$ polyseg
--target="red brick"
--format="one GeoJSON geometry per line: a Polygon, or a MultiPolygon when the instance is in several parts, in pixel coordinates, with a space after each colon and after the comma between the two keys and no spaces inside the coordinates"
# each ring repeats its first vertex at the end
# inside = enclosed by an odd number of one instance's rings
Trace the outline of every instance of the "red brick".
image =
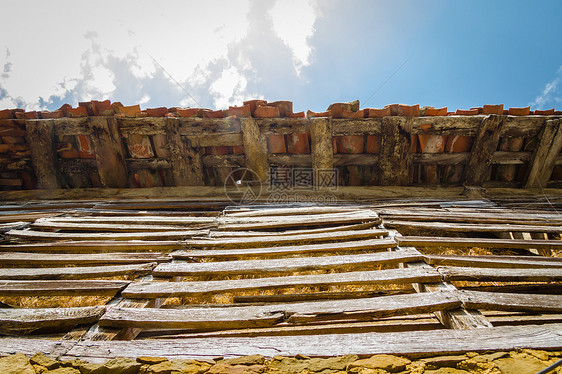
{"type": "Polygon", "coordinates": [[[92,108],[94,116],[113,116],[115,113],[110,101],[111,100],[99,101],[93,100],[92,103],[92,108]]]}
{"type": "Polygon", "coordinates": [[[62,105],[58,110],[62,111],[64,117],[68,117],[68,108],[72,108],[73,107],[69,104],[66,103],[62,105]]]}
{"type": "Polygon", "coordinates": [[[483,106],[483,109],[482,114],[488,115],[493,114],[499,115],[503,115],[503,112],[504,108],[503,104],[493,105],[489,105],[487,104],[483,106]]]}
{"type": "Polygon", "coordinates": [[[325,112],[313,112],[309,110],[307,112],[307,118],[314,118],[327,117],[331,117],[332,115],[331,111],[329,110],[325,112]]]}
{"type": "Polygon", "coordinates": [[[67,116],[71,118],[86,117],[88,116],[88,112],[86,106],[80,106],[76,108],[68,107],[66,108],[67,116]]]}
{"type": "Polygon", "coordinates": [[[168,113],[168,109],[165,107],[160,107],[158,108],[147,108],[146,111],[147,112],[149,117],[165,117],[168,113]]]}
{"type": "Polygon", "coordinates": [[[52,119],[63,118],[64,116],[64,114],[61,109],[50,112],[48,111],[42,111],[41,113],[41,117],[44,119],[52,119]]]}
{"type": "Polygon", "coordinates": [[[254,117],[259,118],[276,118],[280,117],[280,112],[278,108],[277,107],[269,106],[259,106],[255,109],[254,113],[254,117]]]}
{"type": "Polygon", "coordinates": [[[15,115],[17,119],[39,119],[39,113],[35,111],[31,111],[29,112],[16,112],[15,115]]]}
{"type": "Polygon", "coordinates": [[[244,147],[242,146],[232,146],[232,154],[244,154],[244,147]]]}
{"type": "Polygon", "coordinates": [[[78,105],[78,107],[82,107],[86,109],[88,116],[93,116],[94,114],[93,110],[93,106],[92,102],[79,102],[78,105]]]}
{"type": "Polygon", "coordinates": [[[288,114],[292,114],[293,112],[293,103],[290,101],[275,101],[277,102],[272,102],[268,104],[267,105],[278,108],[279,110],[279,116],[282,117],[288,117],[288,114]]]}
{"type": "Polygon", "coordinates": [[[197,108],[178,108],[177,107],[176,112],[180,117],[198,117],[199,115],[199,109],[197,108]]]}
{"type": "Polygon", "coordinates": [[[478,112],[478,114],[483,114],[483,108],[481,107],[473,107],[469,109],[472,110],[476,109],[478,112]]]}
{"type": "Polygon", "coordinates": [[[305,112],[303,110],[302,112],[292,113],[287,113],[286,116],[288,118],[306,118],[305,112]]]}
{"type": "Polygon", "coordinates": [[[467,116],[478,115],[479,113],[479,108],[472,108],[469,110],[463,110],[457,109],[455,114],[458,115],[467,116]]]}
{"type": "Polygon", "coordinates": [[[369,153],[380,153],[381,139],[382,138],[378,135],[367,135],[366,148],[366,152],[369,153]]]}
{"type": "Polygon", "coordinates": [[[412,105],[412,106],[401,104],[393,104],[385,106],[385,108],[390,108],[391,114],[393,116],[417,117],[421,114],[420,113],[419,105],[412,105]]]}
{"type": "Polygon", "coordinates": [[[439,108],[438,109],[431,107],[427,107],[424,115],[429,117],[430,116],[446,116],[447,114],[447,107],[439,108]]]}
{"type": "Polygon", "coordinates": [[[213,111],[209,109],[200,109],[199,113],[202,118],[224,118],[224,112],[221,110],[213,111]]]}
{"type": "Polygon", "coordinates": [[[332,118],[338,119],[340,118],[344,118],[343,113],[344,110],[349,110],[347,111],[355,112],[359,110],[359,102],[360,101],[356,100],[351,102],[345,103],[334,103],[329,106],[327,110],[332,112],[332,118]]]}
{"type": "Polygon", "coordinates": [[[125,117],[135,117],[139,114],[141,113],[141,109],[139,105],[137,104],[138,105],[126,106],[117,107],[113,108],[116,109],[116,113],[117,113],[125,117]]]}
{"type": "Polygon", "coordinates": [[[157,157],[162,158],[168,158],[172,155],[169,149],[168,144],[167,136],[163,134],[157,134],[152,136],[152,141],[154,146],[154,150],[157,157]]]}
{"type": "Polygon", "coordinates": [[[256,100],[251,100],[245,101],[244,100],[243,105],[249,105],[250,107],[251,115],[253,116],[254,113],[256,108],[260,106],[263,106],[268,105],[266,100],[258,99],[254,99],[256,100]]]}
{"type": "Polygon", "coordinates": [[[0,110],[0,119],[11,119],[15,118],[14,114],[13,114],[12,110],[8,109],[3,109],[5,110],[0,110]]]}
{"type": "Polygon", "coordinates": [[[553,109],[545,110],[535,110],[534,113],[536,115],[554,115],[555,111],[555,108],[551,108],[553,109]]]}
{"type": "Polygon", "coordinates": [[[472,137],[459,135],[449,135],[446,140],[445,151],[448,152],[458,153],[459,152],[468,152],[471,150],[473,139],[472,137]]]}
{"type": "Polygon", "coordinates": [[[80,158],[80,156],[79,151],[75,148],[73,144],[69,142],[65,143],[57,143],[56,146],[57,152],[60,158],[69,159],[75,159],[80,158]]]}
{"type": "Polygon", "coordinates": [[[360,135],[346,135],[337,137],[338,145],[338,149],[339,153],[352,154],[358,154],[363,153],[364,149],[364,136],[360,135]]]}
{"type": "Polygon", "coordinates": [[[310,133],[292,133],[287,135],[287,152],[293,154],[310,154],[310,133]]]}
{"type": "Polygon", "coordinates": [[[96,158],[92,142],[89,136],[83,135],[77,135],[76,138],[77,147],[78,149],[80,158],[96,158]]]}
{"type": "Polygon", "coordinates": [[[391,109],[388,107],[386,107],[382,109],[369,108],[365,109],[367,113],[366,112],[366,117],[369,118],[381,118],[387,116],[391,116],[391,109]]]}
{"type": "Polygon", "coordinates": [[[224,155],[229,154],[229,150],[228,146],[209,146],[211,147],[206,147],[206,154],[215,155],[224,155]]]}
{"type": "Polygon", "coordinates": [[[244,105],[242,106],[230,106],[228,111],[228,115],[230,116],[241,117],[251,117],[252,113],[250,105],[244,105]]]}
{"type": "Polygon", "coordinates": [[[270,153],[287,153],[287,151],[285,141],[285,136],[281,134],[272,134],[267,136],[268,149],[270,153]]]}
{"type": "Polygon", "coordinates": [[[509,115],[518,116],[526,116],[530,115],[530,106],[526,107],[520,108],[509,108],[508,113],[509,115]]]}
{"type": "Polygon", "coordinates": [[[126,138],[126,143],[130,154],[132,158],[145,159],[154,157],[154,152],[149,138],[147,135],[135,134],[131,134],[126,138]]]}

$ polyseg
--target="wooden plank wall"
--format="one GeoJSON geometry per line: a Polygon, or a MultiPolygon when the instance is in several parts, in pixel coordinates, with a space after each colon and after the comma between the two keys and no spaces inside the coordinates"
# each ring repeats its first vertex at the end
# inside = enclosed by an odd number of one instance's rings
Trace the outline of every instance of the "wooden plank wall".
{"type": "Polygon", "coordinates": [[[0,251],[0,334],[24,338],[0,338],[0,347],[25,351],[36,347],[55,356],[93,360],[118,356],[178,356],[173,347],[182,347],[184,356],[212,357],[255,353],[271,355],[287,352],[324,356],[344,354],[459,352],[467,348],[465,338],[470,338],[470,350],[494,350],[520,348],[559,349],[562,345],[559,332],[562,321],[562,270],[560,230],[562,219],[552,210],[511,208],[486,200],[386,200],[358,206],[344,203],[332,206],[280,206],[264,205],[224,207],[226,203],[154,199],[139,201],[78,201],[14,203],[0,207],[0,216],[5,225],[0,251]],[[530,233],[541,233],[541,238],[507,238],[499,233],[530,233]],[[479,255],[472,251],[486,249],[493,254],[479,255]],[[60,344],[52,347],[45,338],[59,340],[60,344]],[[530,333],[542,338],[524,339],[530,333]],[[234,345],[248,348],[233,350],[234,345]]]}
{"type": "Polygon", "coordinates": [[[320,118],[302,119],[260,119],[231,117],[222,119],[188,118],[136,118],[99,117],[47,120],[1,120],[2,134],[22,134],[27,137],[27,145],[17,145],[24,152],[14,153],[16,145],[6,146],[5,153],[0,154],[0,166],[6,175],[21,179],[4,178],[4,188],[144,187],[199,185],[222,185],[232,170],[241,167],[250,167],[264,181],[271,167],[290,166],[315,169],[339,169],[339,185],[457,185],[527,187],[559,186],[559,170],[562,166],[560,118],[555,116],[539,116],[519,117],[499,115],[481,116],[416,117],[390,117],[352,120],[320,118]],[[345,144],[350,140],[365,142],[362,149],[348,149],[345,144]],[[272,150],[273,137],[282,138],[283,150],[272,150]],[[442,144],[440,150],[425,149],[428,141],[442,144]],[[467,142],[466,149],[456,148],[461,141],[467,142]]]}

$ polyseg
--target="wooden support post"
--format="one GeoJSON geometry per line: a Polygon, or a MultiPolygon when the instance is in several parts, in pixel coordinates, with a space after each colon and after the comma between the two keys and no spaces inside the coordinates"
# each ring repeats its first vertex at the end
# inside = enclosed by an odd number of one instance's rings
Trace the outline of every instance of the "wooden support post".
{"type": "Polygon", "coordinates": [[[54,143],[54,124],[53,120],[32,120],[26,121],[27,137],[27,141],[30,146],[31,152],[32,163],[37,179],[37,188],[42,189],[56,189],[60,188],[60,183],[57,176],[57,157],[54,143]]]}
{"type": "Polygon", "coordinates": [[[170,154],[170,160],[174,182],[175,186],[195,186],[204,185],[203,168],[201,153],[192,148],[190,140],[180,135],[180,121],[176,118],[167,118],[166,127],[167,137],[170,154]]]}
{"type": "Polygon", "coordinates": [[[125,153],[118,126],[117,120],[113,117],[95,117],[88,117],[88,123],[93,133],[92,140],[94,147],[100,181],[104,187],[123,188],[128,186],[128,174],[125,161],[125,153]]]}
{"type": "Polygon", "coordinates": [[[410,181],[409,173],[412,163],[412,159],[410,151],[411,137],[409,132],[405,130],[404,120],[398,121],[396,117],[386,117],[382,119],[381,132],[381,148],[379,160],[379,164],[381,176],[380,181],[381,185],[408,185],[410,181]]]}
{"type": "Polygon", "coordinates": [[[332,130],[332,125],[330,119],[321,118],[316,119],[312,119],[310,123],[312,165],[316,179],[313,183],[323,186],[329,186],[320,179],[320,170],[333,170],[334,166],[332,130]]]}
{"type": "Polygon", "coordinates": [[[530,161],[527,175],[524,184],[524,188],[530,188],[545,187],[552,173],[558,156],[562,148],[562,127],[559,119],[546,121],[538,137],[539,141],[537,146],[534,151],[530,161]]]}
{"type": "Polygon", "coordinates": [[[504,120],[504,116],[491,115],[484,118],[482,121],[473,143],[470,158],[465,168],[465,184],[469,186],[480,186],[484,181],[489,180],[490,171],[490,167],[494,153],[497,149],[500,137],[500,131],[504,120]]]}
{"type": "Polygon", "coordinates": [[[243,137],[244,149],[246,160],[246,167],[254,171],[258,176],[262,182],[267,181],[268,171],[269,173],[269,167],[267,147],[265,136],[262,136],[259,126],[253,118],[241,118],[241,128],[243,137]]]}

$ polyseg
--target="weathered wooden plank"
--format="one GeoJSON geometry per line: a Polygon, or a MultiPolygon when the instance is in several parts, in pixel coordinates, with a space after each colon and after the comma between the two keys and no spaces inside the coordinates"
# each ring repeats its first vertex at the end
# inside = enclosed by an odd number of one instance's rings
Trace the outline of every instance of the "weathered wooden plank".
{"type": "Polygon", "coordinates": [[[471,151],[471,155],[464,173],[464,179],[466,184],[476,186],[480,185],[485,181],[489,180],[490,167],[494,153],[498,147],[504,116],[489,115],[483,119],[476,135],[471,151]]]}
{"type": "Polygon", "coordinates": [[[228,249],[224,250],[217,249],[205,250],[196,250],[176,251],[171,254],[173,258],[178,259],[204,258],[206,257],[223,259],[230,259],[243,258],[247,256],[254,257],[271,257],[287,255],[339,252],[346,252],[394,248],[398,244],[392,239],[372,239],[366,240],[349,241],[334,243],[286,246],[259,248],[228,249]]]}
{"type": "Polygon", "coordinates": [[[317,214],[290,216],[272,217],[274,216],[258,217],[218,217],[219,229],[224,230],[246,230],[265,229],[301,226],[335,225],[361,223],[362,222],[371,222],[380,223],[381,219],[373,210],[361,210],[359,211],[329,214],[317,214]]]}
{"type": "Polygon", "coordinates": [[[544,126],[539,135],[539,142],[533,153],[529,164],[530,164],[524,183],[525,188],[533,188],[546,186],[549,180],[561,150],[562,150],[562,127],[559,119],[546,121],[544,126]]]}
{"type": "Polygon", "coordinates": [[[512,350],[524,348],[541,349],[560,349],[562,345],[561,324],[548,324],[537,326],[510,326],[471,330],[443,330],[388,333],[338,334],[310,335],[304,338],[296,336],[175,339],[165,340],[158,340],[158,344],[150,340],[140,340],[124,342],[114,342],[95,341],[79,342],[68,351],[66,357],[94,358],[135,357],[143,356],[177,358],[201,358],[228,357],[258,354],[271,357],[279,355],[292,356],[299,354],[310,356],[335,356],[349,354],[367,355],[382,354],[402,354],[431,353],[438,354],[461,353],[468,351],[485,351],[512,350]]]}
{"type": "MultiPolygon", "coordinates": [[[[65,136],[88,135],[92,135],[93,133],[92,129],[88,125],[88,117],[82,117],[80,118],[62,118],[53,120],[55,132],[55,135],[60,137],[65,136]]],[[[27,120],[26,123],[34,122],[32,120],[27,120]]]]}
{"type": "Polygon", "coordinates": [[[119,276],[137,276],[149,274],[156,265],[156,263],[147,263],[149,264],[131,265],[116,265],[102,266],[80,267],[44,268],[0,268],[0,280],[61,280],[84,279],[119,276]]]}
{"type": "Polygon", "coordinates": [[[199,147],[216,146],[243,146],[243,139],[242,135],[240,131],[234,132],[208,133],[201,132],[195,135],[186,136],[191,142],[195,146],[199,147]]]}
{"type": "Polygon", "coordinates": [[[293,166],[308,167],[312,167],[312,154],[273,154],[271,152],[268,156],[268,161],[270,165],[293,166]]]}
{"type": "Polygon", "coordinates": [[[62,214],[62,213],[53,212],[43,213],[34,212],[30,213],[20,212],[11,212],[8,214],[0,214],[0,223],[7,223],[11,222],[20,221],[31,222],[36,220],[36,219],[52,217],[62,214]]]}
{"type": "Polygon", "coordinates": [[[360,165],[369,166],[376,165],[379,161],[380,158],[378,154],[373,154],[364,153],[360,154],[333,154],[334,165],[339,166],[360,165]]]}
{"type": "Polygon", "coordinates": [[[253,209],[245,210],[247,209],[242,208],[234,210],[224,210],[224,217],[256,217],[277,216],[275,217],[286,216],[306,215],[315,214],[327,214],[342,213],[356,211],[361,207],[356,205],[347,206],[343,206],[311,206],[289,207],[274,207],[269,206],[265,208],[261,208],[258,206],[253,209]]]}
{"type": "Polygon", "coordinates": [[[105,306],[96,306],[94,307],[54,308],[39,308],[35,309],[23,308],[8,308],[0,309],[0,333],[7,334],[27,334],[36,330],[63,331],[67,331],[79,325],[95,323],[105,313],[105,306]]]}
{"type": "Polygon", "coordinates": [[[240,119],[244,145],[244,151],[246,158],[246,167],[256,173],[260,180],[263,182],[267,181],[269,169],[267,149],[267,146],[265,138],[261,133],[260,128],[254,119],[250,118],[242,118],[240,119]]]}
{"type": "Polygon", "coordinates": [[[70,254],[52,253],[47,255],[42,253],[8,252],[0,252],[0,265],[5,266],[35,267],[40,266],[59,266],[72,264],[77,266],[96,265],[139,264],[154,262],[160,263],[171,260],[171,257],[157,252],[152,253],[148,252],[140,253],[115,253],[107,254],[103,253],[87,254],[80,254],[74,253],[70,254]]]}
{"type": "Polygon", "coordinates": [[[515,282],[527,281],[534,282],[545,282],[558,281],[562,280],[562,268],[519,269],[499,268],[479,268],[457,267],[437,267],[437,271],[442,275],[446,281],[492,281],[515,282]]]}
{"type": "Polygon", "coordinates": [[[411,137],[408,128],[405,124],[405,120],[401,121],[394,119],[389,119],[392,117],[386,117],[382,119],[381,136],[381,147],[378,167],[380,168],[381,176],[381,185],[408,185],[410,180],[409,174],[412,161],[410,150],[411,137]]]}
{"type": "Polygon", "coordinates": [[[27,142],[30,146],[32,163],[35,174],[37,178],[37,188],[42,189],[56,189],[60,188],[60,183],[58,179],[57,161],[54,137],[53,120],[39,120],[35,121],[27,121],[27,142]]]}
{"type": "Polygon", "coordinates": [[[246,238],[235,238],[215,239],[197,238],[184,241],[188,246],[193,248],[204,247],[237,248],[247,248],[271,245],[279,245],[296,243],[305,244],[328,242],[346,241],[373,238],[377,238],[388,234],[388,230],[380,230],[371,229],[367,230],[357,230],[310,234],[270,236],[262,236],[246,238]]]}
{"type": "Polygon", "coordinates": [[[171,162],[167,159],[162,158],[142,159],[126,158],[126,162],[128,170],[135,171],[146,169],[153,170],[157,170],[162,169],[164,170],[173,168],[171,162]]]}
{"type": "Polygon", "coordinates": [[[465,232],[529,232],[552,233],[562,233],[562,226],[556,226],[523,225],[509,224],[468,224],[456,223],[434,222],[401,221],[397,220],[385,220],[384,223],[386,227],[399,229],[424,229],[444,231],[465,232]]]}
{"type": "Polygon", "coordinates": [[[66,216],[52,217],[48,219],[38,221],[73,223],[110,223],[114,224],[119,223],[133,223],[147,225],[179,225],[183,226],[198,225],[212,225],[216,222],[216,218],[212,217],[180,216],[154,216],[146,212],[144,216],[131,216],[128,212],[118,211],[115,215],[107,216],[97,216],[98,212],[94,211],[95,216],[84,216],[70,217],[66,216]]]}
{"type": "Polygon", "coordinates": [[[150,117],[148,118],[118,118],[119,129],[122,134],[126,136],[134,134],[143,135],[166,135],[166,126],[168,117],[150,117]]]}
{"type": "Polygon", "coordinates": [[[444,246],[458,248],[464,248],[477,247],[491,249],[528,249],[531,243],[534,248],[556,249],[562,247],[562,241],[550,240],[534,240],[530,243],[525,240],[492,239],[490,238],[473,238],[451,237],[416,236],[395,237],[395,239],[403,246],[439,247],[444,246]]]}
{"type": "Polygon", "coordinates": [[[180,133],[180,121],[175,118],[167,118],[165,126],[169,149],[171,155],[170,160],[174,182],[175,186],[185,186],[204,185],[203,168],[201,156],[200,152],[196,151],[191,143],[188,139],[182,137],[180,133]]]}
{"type": "Polygon", "coordinates": [[[73,233],[51,232],[46,232],[30,230],[11,230],[6,233],[6,235],[17,238],[39,240],[101,240],[105,241],[110,240],[160,240],[185,239],[200,235],[205,234],[206,230],[194,230],[154,232],[142,232],[120,233],[73,233]]]}
{"type": "Polygon", "coordinates": [[[293,119],[291,118],[273,118],[269,119],[255,119],[256,122],[264,135],[275,134],[284,134],[301,133],[305,133],[310,131],[310,126],[311,119],[297,118],[293,119]]]}
{"type": "MultiPolygon", "coordinates": [[[[332,131],[334,136],[349,135],[381,135],[382,119],[358,119],[354,120],[346,119],[337,119],[331,120],[333,129],[332,131]]],[[[320,120],[318,119],[314,119],[311,121],[320,120]]]]}
{"type": "Polygon", "coordinates": [[[365,291],[350,291],[328,292],[312,292],[302,293],[280,294],[252,295],[237,295],[233,296],[233,302],[236,304],[241,303],[282,303],[300,301],[310,301],[329,300],[350,299],[376,297],[392,295],[413,293],[415,291],[408,285],[396,286],[391,290],[365,291]]]}
{"type": "Polygon", "coordinates": [[[244,167],[246,164],[245,154],[226,154],[224,155],[206,155],[202,156],[202,160],[203,166],[208,167],[228,167],[237,168],[244,167]]]}
{"type": "Polygon", "coordinates": [[[239,231],[211,231],[209,235],[210,238],[229,238],[242,237],[271,236],[302,235],[307,234],[328,233],[340,231],[361,230],[372,229],[380,223],[373,221],[371,222],[361,223],[349,225],[337,226],[332,226],[298,230],[291,229],[282,231],[239,231]]]}
{"type": "Polygon", "coordinates": [[[178,241],[145,241],[139,240],[125,241],[127,240],[120,241],[101,240],[97,241],[76,241],[54,242],[38,243],[28,244],[0,245],[0,252],[39,252],[43,253],[50,252],[61,252],[80,253],[125,251],[129,252],[153,250],[154,251],[168,251],[181,249],[185,249],[185,245],[178,241]]]}
{"type": "Polygon", "coordinates": [[[0,338],[0,356],[6,356],[17,353],[23,353],[30,357],[39,352],[46,354],[51,354],[56,357],[67,352],[70,348],[76,344],[75,342],[43,339],[13,338],[0,338]]]}
{"type": "Polygon", "coordinates": [[[562,295],[545,295],[495,292],[490,292],[468,291],[464,290],[458,292],[457,296],[467,308],[476,309],[485,309],[511,311],[540,312],[562,312],[562,295]]]}
{"type": "Polygon", "coordinates": [[[515,256],[471,256],[449,255],[426,255],[425,258],[427,263],[433,266],[453,266],[476,267],[505,268],[562,268],[562,258],[552,261],[550,257],[515,256]]]}
{"type": "Polygon", "coordinates": [[[531,152],[521,151],[522,152],[499,151],[495,151],[492,157],[492,164],[516,165],[527,164],[531,158],[532,154],[531,152]]]}
{"type": "Polygon", "coordinates": [[[121,138],[117,121],[114,117],[88,117],[88,123],[93,132],[92,140],[95,152],[99,175],[102,185],[106,187],[123,188],[128,186],[128,174],[125,159],[125,152],[121,138]]]}
{"type": "Polygon", "coordinates": [[[110,308],[100,320],[99,325],[117,327],[171,328],[194,329],[214,329],[249,328],[271,326],[283,321],[299,324],[305,322],[349,319],[358,320],[367,320],[398,315],[426,313],[435,310],[443,310],[457,308],[461,303],[452,293],[436,292],[436,293],[383,296],[377,298],[325,301],[272,305],[214,308],[158,309],[126,309],[110,308]]]}
{"type": "Polygon", "coordinates": [[[323,187],[332,187],[337,185],[337,180],[331,180],[330,177],[334,166],[332,132],[332,124],[330,119],[311,119],[310,129],[311,145],[312,165],[315,180],[313,181],[316,186],[323,187]],[[325,179],[327,175],[329,179],[325,179]]]}
{"type": "Polygon", "coordinates": [[[413,261],[419,261],[423,258],[418,251],[401,251],[383,252],[371,254],[362,254],[335,256],[292,258],[269,260],[250,260],[203,263],[181,263],[159,264],[152,274],[156,276],[169,277],[179,275],[187,276],[204,275],[223,275],[256,274],[265,275],[269,273],[288,273],[297,271],[337,269],[351,267],[367,269],[371,266],[383,264],[387,265],[413,261]]]}
{"type": "Polygon", "coordinates": [[[177,231],[181,229],[195,229],[192,227],[183,227],[175,225],[162,225],[150,224],[146,225],[140,224],[130,224],[122,223],[118,225],[110,223],[97,223],[71,222],[67,221],[65,222],[46,220],[38,220],[31,224],[32,229],[45,230],[82,231],[104,232],[111,233],[123,233],[146,232],[154,232],[177,231]]]}
{"type": "Polygon", "coordinates": [[[31,224],[27,222],[23,222],[19,221],[21,222],[0,223],[0,233],[4,233],[9,231],[13,229],[24,229],[26,228],[31,224]]]}
{"type": "Polygon", "coordinates": [[[422,269],[397,269],[373,271],[363,271],[343,273],[277,277],[269,278],[247,279],[215,281],[177,282],[172,283],[166,282],[157,282],[142,284],[132,284],[122,292],[123,296],[131,298],[176,297],[192,295],[217,293],[229,291],[237,291],[255,289],[271,289],[301,286],[318,286],[322,285],[388,283],[400,284],[404,283],[421,282],[430,283],[440,281],[442,276],[432,269],[420,268],[422,269]]]}
{"type": "Polygon", "coordinates": [[[516,212],[508,212],[504,213],[498,212],[484,212],[480,213],[472,212],[450,212],[441,210],[419,211],[411,211],[395,209],[383,209],[378,211],[379,215],[389,220],[397,219],[397,220],[420,221],[442,221],[472,223],[511,223],[533,225],[562,225],[562,217],[554,215],[540,214],[524,214],[516,212]]]}
{"type": "Polygon", "coordinates": [[[56,281],[38,280],[30,281],[2,280],[0,283],[0,295],[3,296],[67,296],[90,295],[113,295],[127,286],[131,282],[125,281],[93,280],[64,280],[56,281]]]}

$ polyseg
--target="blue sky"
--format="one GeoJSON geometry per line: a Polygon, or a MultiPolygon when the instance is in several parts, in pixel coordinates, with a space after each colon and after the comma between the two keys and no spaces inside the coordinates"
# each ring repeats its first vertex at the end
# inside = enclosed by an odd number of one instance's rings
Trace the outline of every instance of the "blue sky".
{"type": "Polygon", "coordinates": [[[7,18],[0,25],[0,108],[55,109],[66,102],[76,106],[78,101],[109,99],[128,105],[140,103],[142,107],[173,106],[224,108],[252,98],[293,101],[297,110],[324,111],[330,103],[359,99],[363,107],[382,107],[392,102],[464,109],[475,106],[504,103],[507,108],[531,105],[533,109],[562,108],[562,1],[445,1],[440,0],[412,1],[334,0],[144,1],[96,2],[96,7],[72,1],[6,1],[3,7],[7,14],[27,14],[24,28],[20,17],[7,18]]]}

